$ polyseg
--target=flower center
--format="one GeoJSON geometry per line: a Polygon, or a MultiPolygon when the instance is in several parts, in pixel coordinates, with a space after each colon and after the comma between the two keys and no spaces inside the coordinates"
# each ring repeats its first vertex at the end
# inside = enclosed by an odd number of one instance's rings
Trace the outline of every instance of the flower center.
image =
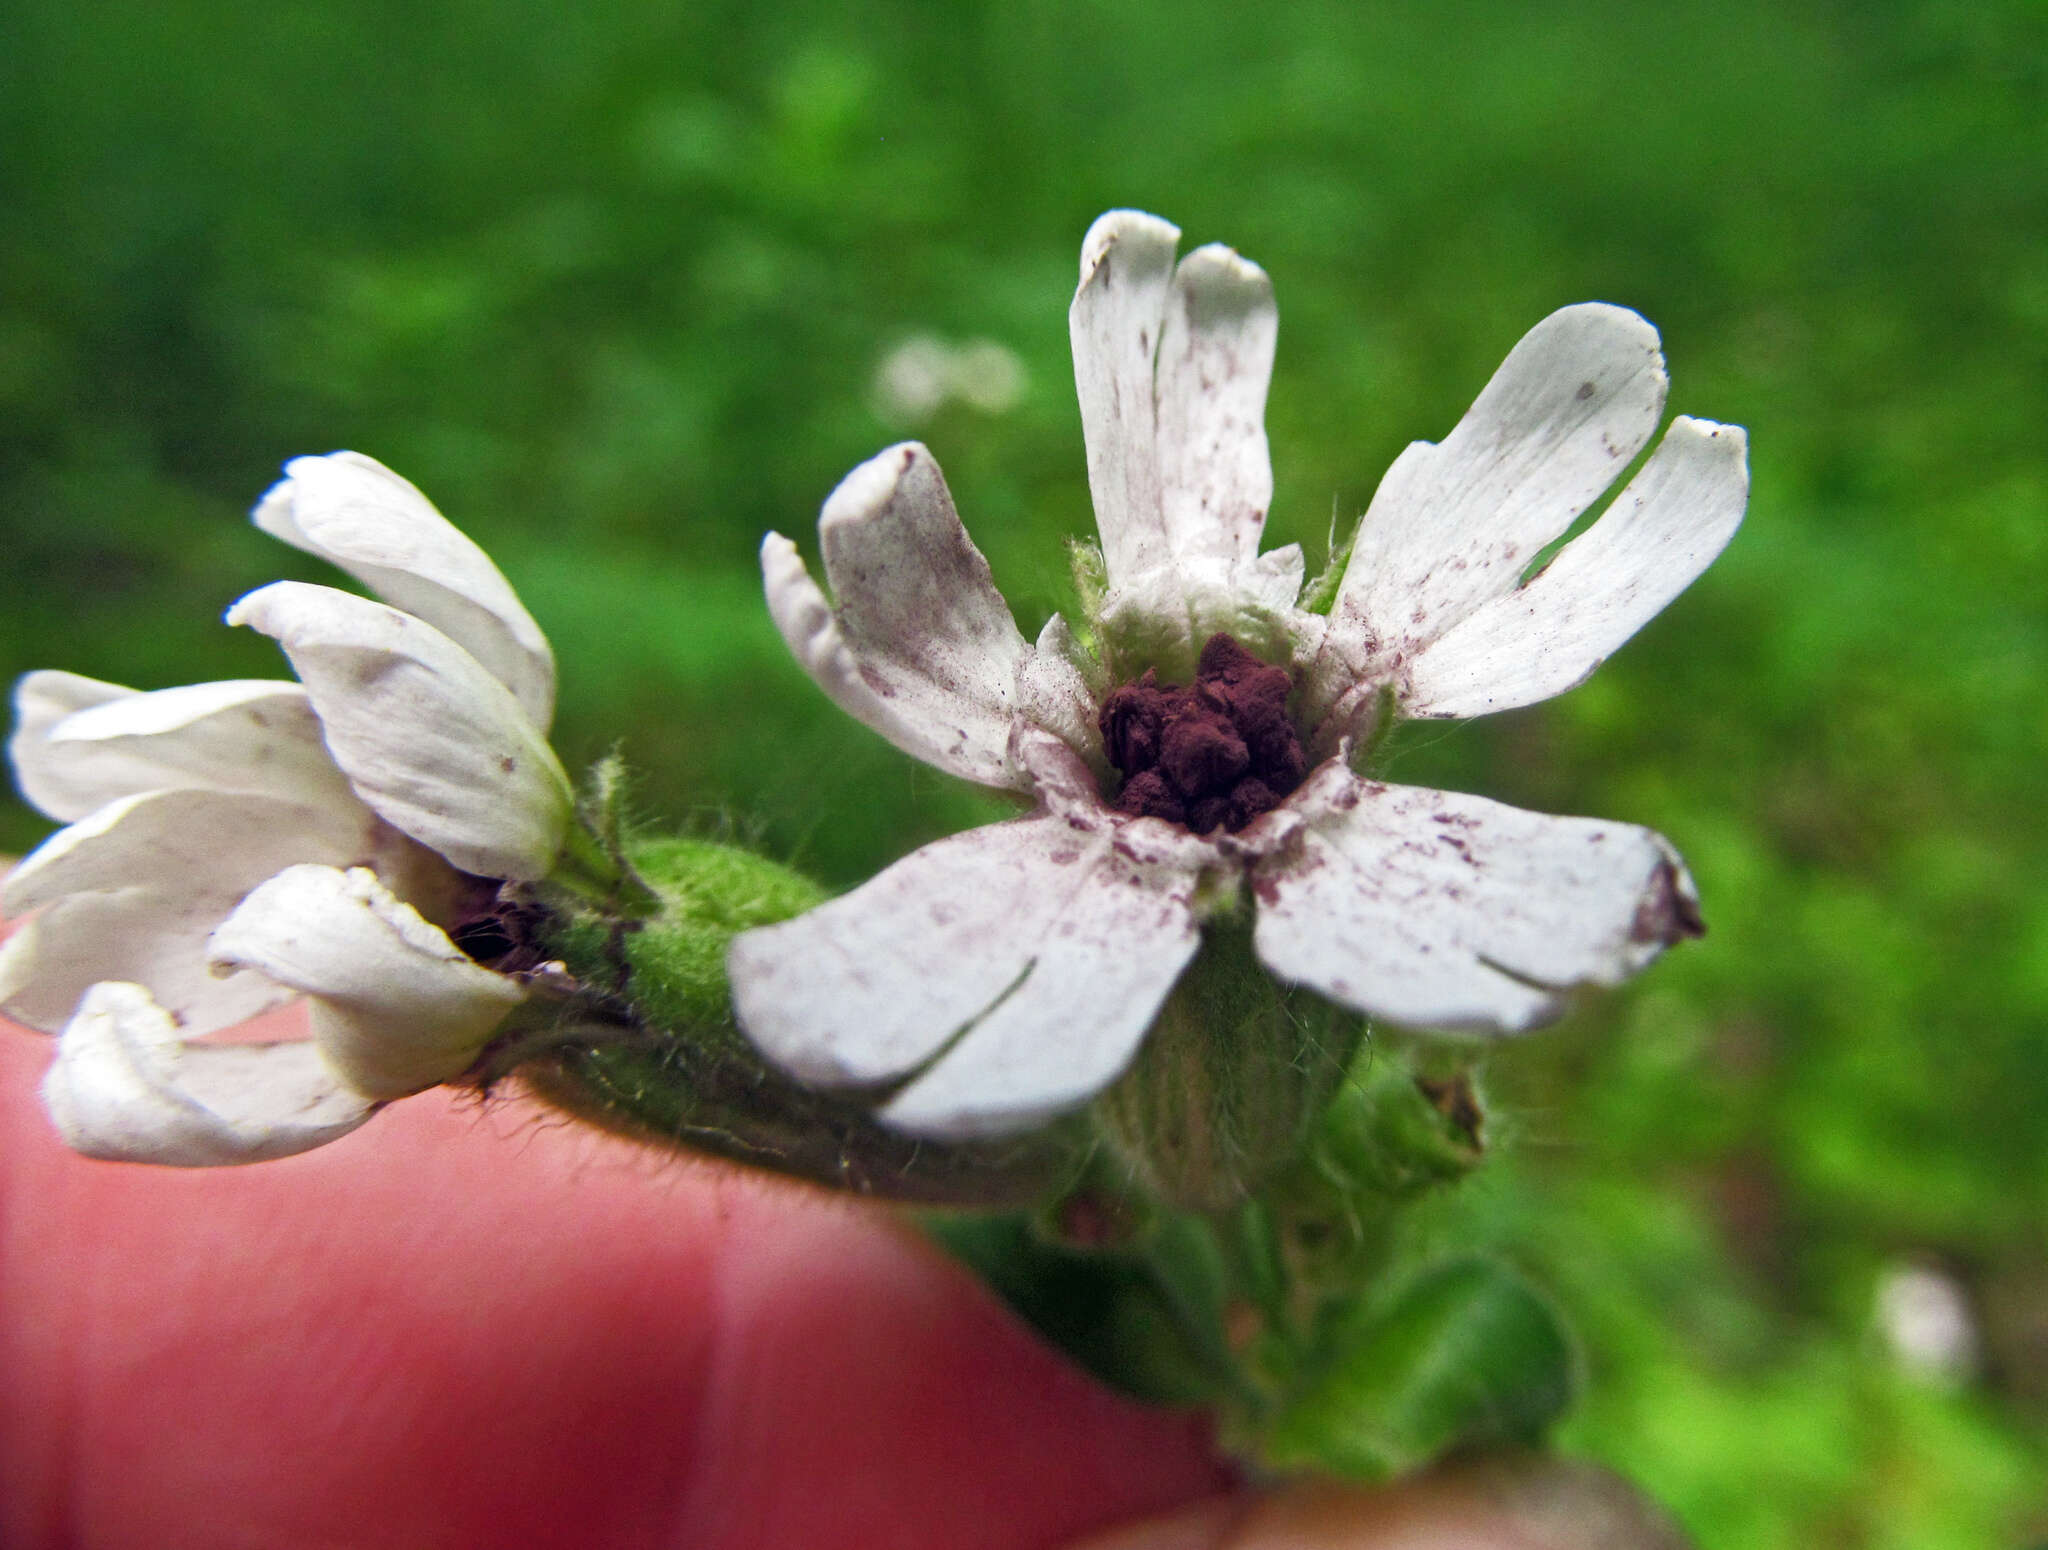
{"type": "Polygon", "coordinates": [[[1218,632],[1203,645],[1194,682],[1183,686],[1159,685],[1154,669],[1109,693],[1097,717],[1108,757],[1124,778],[1113,806],[1130,815],[1159,817],[1204,834],[1221,827],[1236,831],[1275,807],[1301,783],[1306,767],[1305,751],[1285,708],[1292,685],[1287,671],[1260,661],[1228,634],[1218,632]]]}

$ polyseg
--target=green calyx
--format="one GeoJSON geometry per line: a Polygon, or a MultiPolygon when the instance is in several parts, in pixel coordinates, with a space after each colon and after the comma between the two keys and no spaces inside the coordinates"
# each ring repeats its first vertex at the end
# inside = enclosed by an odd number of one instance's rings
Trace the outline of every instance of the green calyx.
{"type": "Polygon", "coordinates": [[[539,946],[566,970],[567,991],[529,1002],[486,1058],[485,1081],[511,1074],[552,1105],[605,1129],[686,1153],[714,1155],[846,1191],[923,1204],[1006,1205],[1036,1200],[1059,1184],[1071,1167],[1064,1138],[1052,1133],[1012,1142],[938,1147],[877,1124],[862,1101],[801,1086],[765,1063],[733,1021],[725,959],[738,932],[789,918],[823,901],[823,890],[790,869],[737,845],[705,838],[623,840],[617,851],[622,898],[652,901],[628,916],[602,897],[558,892],[551,899],[539,946]]]}
{"type": "Polygon", "coordinates": [[[1161,613],[1154,599],[1110,599],[1093,619],[1093,632],[1114,682],[1134,681],[1149,669],[1164,683],[1186,683],[1195,677],[1202,646],[1216,633],[1228,634],[1259,659],[1284,666],[1292,660],[1293,632],[1287,619],[1247,599],[1214,596],[1183,599],[1181,607],[1161,613]]]}
{"type": "Polygon", "coordinates": [[[1253,953],[1248,913],[1234,908],[1205,927],[1201,949],[1171,992],[1132,1067],[1092,1105],[1091,1117],[1106,1150],[1142,1193],[1172,1208],[1217,1211],[1246,1200],[1270,1173],[1300,1149],[1309,1127],[1340,1082],[1362,1033],[1360,1020],[1312,994],[1281,985],[1268,974],[1253,953]]]}

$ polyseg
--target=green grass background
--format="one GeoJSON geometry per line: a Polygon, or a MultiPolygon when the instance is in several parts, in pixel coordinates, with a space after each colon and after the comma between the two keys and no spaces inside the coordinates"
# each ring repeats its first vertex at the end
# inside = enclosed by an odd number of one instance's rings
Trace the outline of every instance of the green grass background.
{"type": "MultiPolygon", "coordinates": [[[[1355,516],[1401,445],[1445,432],[1519,333],[1557,305],[1594,297],[1636,306],[1664,329],[1677,409],[1750,426],[1755,487],[1747,526],[1723,561],[1586,687],[1537,709],[1408,740],[1394,775],[1657,826],[1689,855],[1714,929],[1632,988],[1497,1056],[1489,1081],[1511,1115],[1470,1217],[1557,1291],[1583,1335],[1590,1394],[1563,1439],[1642,1478],[1712,1547],[2017,1547],[2048,1539],[2048,320],[2048,9],[2035,0],[1641,6],[1610,0],[1335,3],[682,4],[451,0],[443,4],[14,0],[0,44],[0,673],[53,664],[148,686],[281,671],[270,643],[217,623],[229,600],[276,575],[321,576],[241,520],[286,455],[355,446],[407,473],[498,557],[558,646],[564,688],[558,743],[576,764],[624,734],[653,814],[731,815],[835,885],[991,811],[831,710],[788,661],[759,607],[752,552],[768,527],[801,536],[844,471],[905,432],[871,407],[876,361],[910,332],[1000,339],[1026,362],[1030,390],[1004,417],[951,408],[921,428],[1028,631],[1064,600],[1061,536],[1090,522],[1064,322],[1080,234],[1103,207],[1131,203],[1241,248],[1275,276],[1283,320],[1270,420],[1277,484],[1272,537],[1320,547],[1332,515],[1355,516]],[[1950,1393],[1902,1377],[1871,1332],[1872,1286],[1883,1265],[1939,1263],[1970,1288],[1987,1341],[1982,1375],[1950,1393]]],[[[32,845],[45,826],[5,807],[0,849],[32,845]]]]}

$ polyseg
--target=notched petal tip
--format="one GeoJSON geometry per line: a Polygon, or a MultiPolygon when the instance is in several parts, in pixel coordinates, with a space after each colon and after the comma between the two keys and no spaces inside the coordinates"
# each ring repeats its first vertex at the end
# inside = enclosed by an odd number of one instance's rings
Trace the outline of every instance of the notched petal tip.
{"type": "Polygon", "coordinates": [[[1105,282],[1104,265],[1114,251],[1140,255],[1148,268],[1158,265],[1163,251],[1165,264],[1170,264],[1181,235],[1180,229],[1162,218],[1132,209],[1120,209],[1108,211],[1094,221],[1085,236],[1080,255],[1080,289],[1085,291],[1100,274],[1105,282]]]}
{"type": "Polygon", "coordinates": [[[924,444],[913,441],[895,444],[854,468],[835,488],[822,507],[819,523],[821,537],[834,528],[874,521],[885,515],[901,489],[922,476],[942,480],[936,461],[924,444]]]}
{"type": "Polygon", "coordinates": [[[229,606],[223,615],[223,622],[230,627],[249,627],[277,639],[284,627],[279,614],[280,607],[289,613],[289,600],[295,589],[306,587],[304,583],[281,581],[271,583],[244,595],[229,606]]]}
{"type": "Polygon", "coordinates": [[[1711,445],[1735,472],[1746,495],[1748,485],[1747,432],[1745,427],[1688,415],[1677,415],[1667,430],[1665,439],[1668,443],[1674,437],[1688,438],[1698,444],[1711,445]]]}
{"type": "Polygon", "coordinates": [[[1186,296],[1191,314],[1202,325],[1271,309],[1275,298],[1270,278],[1260,266],[1226,245],[1213,243],[1193,250],[1179,264],[1176,281],[1186,296]]]}
{"type": "Polygon", "coordinates": [[[765,597],[772,617],[789,647],[807,671],[819,672],[814,662],[821,648],[815,639],[830,628],[835,638],[830,649],[838,650],[830,603],[812,576],[797,544],[782,535],[770,532],[759,550],[765,597]]]}

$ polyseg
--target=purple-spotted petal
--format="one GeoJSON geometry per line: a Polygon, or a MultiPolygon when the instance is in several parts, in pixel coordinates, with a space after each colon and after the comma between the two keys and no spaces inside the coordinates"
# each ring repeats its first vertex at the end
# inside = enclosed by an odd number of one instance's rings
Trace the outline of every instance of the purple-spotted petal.
{"type": "Polygon", "coordinates": [[[1253,867],[1258,955],[1273,973],[1369,1015],[1414,1027],[1491,1032],[1517,1032],[1561,1015],[1575,986],[1615,984],[1645,967],[1672,942],[1701,929],[1691,880],[1669,844],[1650,830],[1624,824],[1530,813],[1477,797],[1362,781],[1336,762],[1324,766],[1288,803],[1306,822],[1291,845],[1253,867]]]}
{"type": "MultiPolygon", "coordinates": [[[[1074,635],[1064,616],[1055,613],[1043,628],[1033,650],[1019,669],[1018,704],[1023,726],[1042,728],[1054,733],[1097,771],[1107,772],[1098,719],[1098,707],[1109,686],[1107,676],[1074,635]]],[[[1011,759],[1018,766],[1013,745],[1011,759]]]]}
{"type": "Polygon", "coordinates": [[[1086,1101],[1122,1071],[1200,938],[1190,902],[1196,875],[1179,844],[1146,845],[1153,822],[1087,827],[1058,816],[1035,816],[974,830],[927,846],[852,893],[790,922],[745,933],[733,944],[730,966],[740,1024],[765,1054],[802,1080],[822,1085],[867,1085],[914,1077],[882,1112],[887,1121],[914,1134],[956,1138],[1018,1130],[1086,1101]]]}
{"type": "Polygon", "coordinates": [[[271,1160],[327,1143],[363,1124],[376,1105],[343,1085],[311,1043],[216,1045],[188,1043],[169,1014],[139,985],[114,982],[93,985],[59,1038],[57,1057],[41,1085],[44,1103],[60,1136],[74,1149],[95,1158],[186,1166],[215,1166],[271,1160]]]}
{"type": "Polygon", "coordinates": [[[1278,317],[1271,282],[1261,268],[1223,245],[1210,244],[1191,252],[1177,267],[1168,301],[1154,387],[1157,405],[1156,453],[1160,466],[1162,527],[1175,555],[1212,557],[1236,564],[1254,559],[1273,492],[1264,414],[1276,347],[1278,317]]]}
{"type": "Polygon", "coordinates": [[[1607,489],[1651,438],[1663,407],[1666,383],[1656,330],[1633,311],[1590,302],[1554,312],[1519,342],[1465,416],[1441,444],[1416,443],[1403,452],[1386,474],[1359,528],[1336,607],[1314,697],[1328,703],[1366,670],[1397,676],[1401,666],[1489,601],[1515,590],[1527,565],[1607,489]]]}
{"type": "Polygon", "coordinates": [[[1092,497],[1111,585],[1166,563],[1172,551],[1163,527],[1154,392],[1156,365],[1181,232],[1167,221],[1135,211],[1121,210],[1104,214],[1091,227],[1082,244],[1079,286],[1070,308],[1070,336],[1092,497]]]}
{"type": "Polygon", "coordinates": [[[906,442],[855,468],[827,501],[819,523],[825,573],[836,597],[836,609],[812,579],[792,543],[771,533],[761,549],[764,581],[771,614],[797,660],[842,708],[907,752],[943,770],[986,785],[1015,790],[1021,782],[1005,758],[1019,669],[1029,653],[983,557],[966,534],[936,463],[922,446],[906,442]]]}
{"type": "Polygon", "coordinates": [[[1263,416],[1278,327],[1271,284],[1260,268],[1220,244],[1202,247],[1174,265],[1179,230],[1163,220],[1133,211],[1113,211],[1098,220],[1084,239],[1079,286],[1070,311],[1070,332],[1094,503],[1110,585],[1115,592],[1158,570],[1231,572],[1254,558],[1271,496],[1271,472],[1263,416]]]}
{"type": "Polygon", "coordinates": [[[1535,703],[1573,687],[1684,590],[1727,545],[1741,522],[1747,498],[1746,438],[1743,429],[1680,416],[1637,476],[1604,514],[1526,585],[1486,603],[1419,651],[1408,668],[1404,710],[1421,717],[1472,717],[1535,703]]]}

